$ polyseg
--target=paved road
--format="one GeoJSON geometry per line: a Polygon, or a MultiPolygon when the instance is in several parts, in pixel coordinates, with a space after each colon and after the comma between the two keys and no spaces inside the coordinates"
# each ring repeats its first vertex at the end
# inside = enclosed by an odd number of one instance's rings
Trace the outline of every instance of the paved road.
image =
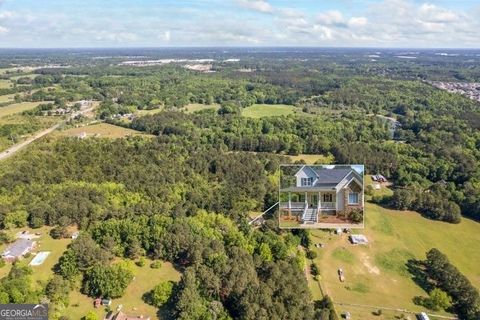
{"type": "MultiPolygon", "coordinates": [[[[17,152],[30,144],[36,140],[52,132],[67,121],[62,121],[49,128],[42,131],[36,133],[31,137],[24,141],[19,143],[0,153],[0,161],[5,159],[11,156],[17,152]]],[[[93,109],[93,107],[90,107],[83,110],[75,112],[71,115],[69,119],[71,119],[81,114],[87,113],[93,109]]]]}
{"type": "Polygon", "coordinates": [[[22,142],[15,145],[4,151],[0,153],[0,160],[1,160],[5,159],[14,154],[36,140],[48,134],[57,129],[60,125],[60,123],[57,124],[47,129],[37,133],[33,136],[22,142]]]}

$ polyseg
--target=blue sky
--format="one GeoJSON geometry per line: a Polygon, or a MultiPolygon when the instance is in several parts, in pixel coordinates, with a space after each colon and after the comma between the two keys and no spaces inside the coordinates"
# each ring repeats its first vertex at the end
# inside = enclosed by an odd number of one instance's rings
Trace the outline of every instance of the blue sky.
{"type": "Polygon", "coordinates": [[[126,47],[203,46],[297,46],[386,47],[480,47],[480,0],[451,1],[441,0],[422,1],[414,0],[299,0],[293,1],[279,0],[121,0],[0,0],[0,47],[126,47]]]}

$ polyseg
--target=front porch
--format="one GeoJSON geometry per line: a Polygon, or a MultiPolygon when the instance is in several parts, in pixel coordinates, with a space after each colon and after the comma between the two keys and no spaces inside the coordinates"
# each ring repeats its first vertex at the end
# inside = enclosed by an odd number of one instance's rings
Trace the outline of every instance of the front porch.
{"type": "Polygon", "coordinates": [[[287,214],[289,218],[295,218],[302,223],[309,224],[318,223],[322,216],[334,216],[338,213],[337,197],[336,192],[290,192],[282,194],[281,195],[280,210],[287,214]]]}

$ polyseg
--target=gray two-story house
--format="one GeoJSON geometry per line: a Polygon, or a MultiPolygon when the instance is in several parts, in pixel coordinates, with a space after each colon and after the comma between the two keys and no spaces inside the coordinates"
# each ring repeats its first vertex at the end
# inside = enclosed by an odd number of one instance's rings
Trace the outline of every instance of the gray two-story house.
{"type": "Polygon", "coordinates": [[[363,195],[363,176],[350,166],[338,166],[332,167],[303,165],[294,175],[295,179],[294,185],[280,189],[281,197],[280,209],[289,215],[298,216],[301,223],[317,223],[322,215],[341,215],[353,209],[363,209],[364,202],[363,195]]]}

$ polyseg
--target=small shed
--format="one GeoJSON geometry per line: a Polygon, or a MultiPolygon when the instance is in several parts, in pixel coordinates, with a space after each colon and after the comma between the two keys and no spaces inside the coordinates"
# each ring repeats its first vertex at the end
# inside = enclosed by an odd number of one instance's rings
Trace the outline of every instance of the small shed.
{"type": "Polygon", "coordinates": [[[365,235],[361,234],[357,234],[353,235],[353,234],[348,237],[353,245],[357,245],[359,244],[364,245],[368,244],[368,240],[365,235]]]}
{"type": "Polygon", "coordinates": [[[71,236],[72,240],[73,240],[77,239],[79,235],[79,231],[74,231],[76,232],[73,232],[71,236]]]}

